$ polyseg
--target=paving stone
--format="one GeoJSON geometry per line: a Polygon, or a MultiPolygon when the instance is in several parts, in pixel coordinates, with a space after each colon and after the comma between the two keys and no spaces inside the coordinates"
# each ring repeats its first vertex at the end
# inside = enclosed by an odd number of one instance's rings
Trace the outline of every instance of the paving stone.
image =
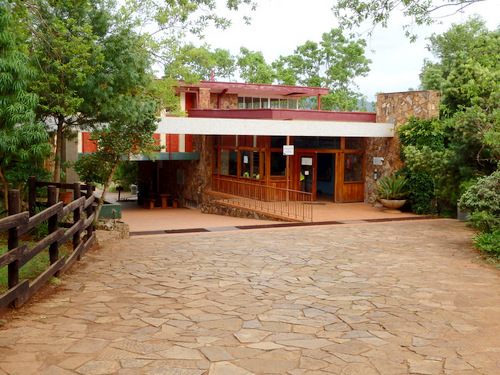
{"type": "Polygon", "coordinates": [[[234,334],[234,335],[241,343],[253,343],[262,341],[265,338],[270,335],[270,332],[254,329],[242,329],[234,334]]]}
{"type": "Polygon", "coordinates": [[[179,346],[174,346],[166,350],[160,351],[159,350],[158,354],[164,357],[169,359],[194,360],[201,359],[201,356],[198,350],[186,348],[179,346]]]}
{"type": "Polygon", "coordinates": [[[332,344],[329,340],[321,339],[311,339],[309,340],[289,340],[277,341],[277,343],[281,345],[301,348],[308,349],[318,349],[332,344]]]}
{"type": "Polygon", "coordinates": [[[120,368],[120,364],[116,361],[91,361],[80,367],[77,371],[78,373],[84,375],[104,375],[113,374],[117,373],[120,368]]]}
{"type": "Polygon", "coordinates": [[[0,373],[29,375],[79,373],[97,373],[122,375],[165,374],[212,375],[267,374],[294,375],[369,374],[400,375],[405,373],[459,375],[499,373],[500,299],[500,275],[498,270],[484,265],[470,248],[472,234],[463,223],[452,220],[400,222],[304,227],[143,237],[112,241],[86,254],[87,267],[77,268],[66,277],[59,292],[45,301],[37,301],[23,308],[23,313],[8,321],[0,331],[0,373]]]}
{"type": "Polygon", "coordinates": [[[253,373],[235,365],[231,363],[227,362],[218,362],[220,363],[215,363],[211,364],[210,369],[208,375],[254,375],[253,373]]]}
{"type": "Polygon", "coordinates": [[[108,341],[96,339],[82,339],[65,351],[68,353],[96,353],[103,349],[108,343],[108,341]]]}
{"type": "Polygon", "coordinates": [[[209,361],[213,362],[228,361],[232,360],[233,358],[223,347],[215,346],[206,346],[200,349],[200,351],[207,357],[209,361]]]}
{"type": "Polygon", "coordinates": [[[429,361],[427,360],[423,361],[413,360],[409,361],[409,374],[415,374],[432,375],[441,373],[443,369],[443,363],[440,361],[429,361]]]}

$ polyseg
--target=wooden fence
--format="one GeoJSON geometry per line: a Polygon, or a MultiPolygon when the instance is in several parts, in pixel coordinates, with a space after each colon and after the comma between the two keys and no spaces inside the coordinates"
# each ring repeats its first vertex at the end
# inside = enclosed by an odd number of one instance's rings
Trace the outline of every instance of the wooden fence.
{"type": "Polygon", "coordinates": [[[95,199],[92,184],[85,185],[75,184],[57,184],[45,182],[39,182],[32,178],[29,183],[29,211],[20,212],[20,190],[10,190],[8,196],[9,216],[0,220],[0,233],[8,231],[8,252],[0,256],[0,269],[8,266],[8,290],[0,296],[0,309],[9,305],[18,307],[26,301],[53,276],[59,276],[63,273],[90,248],[96,238],[93,224],[95,217],[93,206],[95,199]],[[49,248],[50,266],[34,280],[19,280],[19,269],[42,251],[49,248]],[[48,235],[32,246],[25,243],[21,244],[21,237],[46,221],[48,225],[48,235]],[[46,208],[42,211],[36,214],[36,187],[47,186],[47,197],[46,208]],[[73,191],[73,200],[66,205],[58,201],[57,190],[63,188],[73,191]],[[59,257],[59,248],[72,239],[72,252],[69,256],[59,257]]]}

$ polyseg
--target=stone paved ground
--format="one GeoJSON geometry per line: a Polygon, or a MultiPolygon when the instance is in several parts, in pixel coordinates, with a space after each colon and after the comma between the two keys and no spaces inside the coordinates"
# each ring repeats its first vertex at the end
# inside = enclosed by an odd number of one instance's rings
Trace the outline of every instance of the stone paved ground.
{"type": "Polygon", "coordinates": [[[470,232],[459,222],[452,219],[355,225],[316,226],[287,229],[218,232],[183,235],[137,237],[105,245],[93,250],[50,299],[32,304],[0,329],[0,374],[45,375],[90,374],[165,374],[210,375],[277,374],[302,375],[337,374],[356,375],[389,374],[500,374],[500,271],[483,263],[470,248],[470,232]]]}

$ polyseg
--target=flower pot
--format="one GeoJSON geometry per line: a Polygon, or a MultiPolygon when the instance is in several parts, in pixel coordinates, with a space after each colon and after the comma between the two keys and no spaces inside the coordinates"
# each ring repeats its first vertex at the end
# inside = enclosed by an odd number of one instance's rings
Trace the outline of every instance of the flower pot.
{"type": "Polygon", "coordinates": [[[62,204],[66,205],[70,203],[71,203],[73,194],[72,192],[60,192],[59,195],[59,199],[64,203],[62,204]]]}
{"type": "Polygon", "coordinates": [[[380,199],[381,204],[385,207],[392,210],[397,210],[397,209],[402,207],[406,202],[406,200],[394,200],[380,199]]]}

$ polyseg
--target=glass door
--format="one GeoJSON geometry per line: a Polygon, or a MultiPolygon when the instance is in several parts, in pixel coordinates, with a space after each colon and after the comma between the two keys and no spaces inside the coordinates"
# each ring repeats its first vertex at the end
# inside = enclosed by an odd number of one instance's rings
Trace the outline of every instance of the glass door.
{"type": "Polygon", "coordinates": [[[300,157],[300,176],[299,174],[300,182],[300,191],[311,193],[313,194],[313,200],[317,199],[316,198],[316,178],[315,174],[316,170],[316,154],[301,154],[300,157]]]}

